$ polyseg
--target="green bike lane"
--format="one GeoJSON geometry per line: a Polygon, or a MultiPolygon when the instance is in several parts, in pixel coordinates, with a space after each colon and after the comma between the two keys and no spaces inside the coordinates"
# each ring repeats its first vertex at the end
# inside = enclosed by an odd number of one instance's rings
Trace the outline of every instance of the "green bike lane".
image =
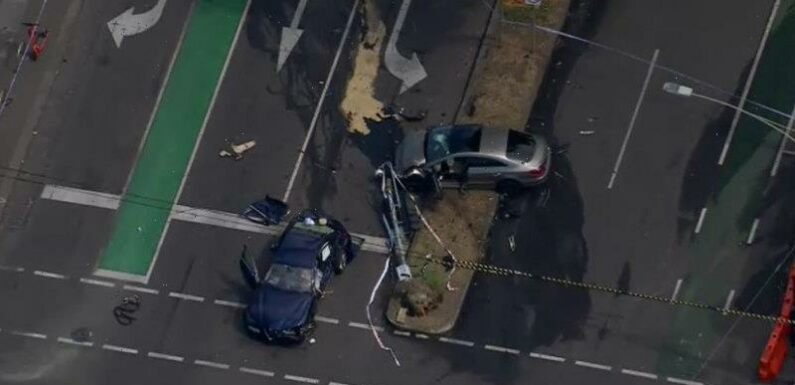
{"type": "Polygon", "coordinates": [[[249,0],[200,0],[195,6],[161,100],[145,139],[116,217],[112,235],[99,263],[96,275],[143,282],[147,281],[168,222],[172,207],[179,194],[203,129],[211,111],[214,100],[249,4],[249,0]]]}
{"type": "MultiPolygon", "coordinates": [[[[701,231],[690,241],[687,251],[690,258],[690,272],[679,298],[723,306],[731,290],[736,290],[732,308],[769,314],[777,312],[776,304],[780,299],[783,274],[773,274],[775,269],[786,256],[787,245],[776,239],[762,238],[752,246],[745,245],[755,220],[762,217],[762,223],[776,223],[777,203],[787,198],[767,193],[776,182],[769,174],[778,150],[782,135],[755,119],[745,116],[739,120],[725,163],[721,168],[705,207],[707,211],[701,231]]],[[[683,308],[674,313],[667,340],[657,363],[657,371],[686,378],[701,378],[709,365],[721,365],[723,371],[733,371],[749,381],[771,328],[763,322],[740,333],[734,318],[696,309],[683,308]],[[742,360],[731,355],[728,351],[736,342],[749,346],[742,360]]],[[[795,42],[795,14],[792,1],[783,1],[747,98],[780,111],[791,111],[795,102],[795,56],[790,55],[795,42]]],[[[746,103],[745,108],[787,125],[780,117],[770,116],[746,103]]],[[[760,227],[759,232],[771,232],[776,229],[764,229],[760,227]]],[[[786,272],[787,263],[779,273],[786,272]]]]}

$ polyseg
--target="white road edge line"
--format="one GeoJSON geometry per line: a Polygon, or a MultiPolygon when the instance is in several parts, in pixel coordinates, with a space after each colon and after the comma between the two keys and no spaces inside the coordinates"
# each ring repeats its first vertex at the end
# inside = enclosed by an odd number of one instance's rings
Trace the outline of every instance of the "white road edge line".
{"type": "Polygon", "coordinates": [[[620,371],[624,374],[640,377],[644,378],[657,380],[659,378],[656,374],[628,369],[623,369],[620,371]]]}
{"type": "Polygon", "coordinates": [[[704,207],[700,212],[698,221],[694,230],[694,234],[696,234],[700,233],[707,211],[707,207],[704,207]]]}
{"type": "Polygon", "coordinates": [[[245,304],[233,301],[221,300],[217,299],[213,301],[214,304],[222,306],[237,308],[246,308],[245,304]]]}
{"type": "Polygon", "coordinates": [[[102,349],[118,352],[129,354],[138,354],[138,350],[136,349],[129,348],[115,345],[107,344],[102,345],[102,349]]]}
{"type": "Polygon", "coordinates": [[[655,49],[642,87],[640,95],[637,101],[626,133],[618,156],[614,165],[612,173],[606,189],[612,189],[623,158],[638,115],[648,87],[657,60],[659,55],[659,49],[655,49]]]}
{"type": "Polygon", "coordinates": [[[177,292],[169,292],[169,297],[177,298],[185,300],[199,302],[203,302],[206,298],[198,296],[177,292]]]}
{"type": "Polygon", "coordinates": [[[473,347],[475,345],[474,342],[463,340],[452,338],[443,337],[439,337],[439,341],[442,342],[458,345],[469,347],[473,347]]]}
{"type": "Polygon", "coordinates": [[[196,365],[214,368],[219,369],[229,369],[231,365],[222,363],[197,359],[193,361],[195,365],[196,365]]]}
{"type": "Polygon", "coordinates": [[[267,377],[272,377],[275,375],[273,372],[262,370],[245,367],[240,367],[239,370],[240,372],[257,375],[267,377]]]}
{"type": "Polygon", "coordinates": [[[144,293],[157,295],[159,294],[159,290],[149,288],[132,285],[127,285],[126,283],[123,287],[123,289],[131,291],[141,292],[144,293]]]}
{"type": "Polygon", "coordinates": [[[683,279],[678,279],[673,293],[671,297],[671,300],[672,302],[677,300],[683,281],[683,279]]]}
{"type": "Polygon", "coordinates": [[[759,218],[755,218],[753,222],[747,239],[746,242],[747,245],[751,245],[754,242],[756,233],[757,231],[760,220],[759,218]]]}
{"type": "Polygon", "coordinates": [[[673,377],[667,377],[666,379],[668,382],[675,383],[683,385],[703,385],[703,383],[695,381],[686,380],[673,377]]]}
{"type": "Polygon", "coordinates": [[[33,274],[38,276],[57,279],[66,279],[68,278],[64,275],[50,272],[39,270],[34,270],[33,274]]]}
{"type": "Polygon", "coordinates": [[[576,360],[573,364],[580,366],[595,369],[607,371],[611,371],[612,367],[607,365],[599,364],[587,361],[576,360]]]}
{"type": "Polygon", "coordinates": [[[325,80],[324,86],[317,104],[303,143],[293,169],[284,195],[282,201],[287,202],[289,198],[310,140],[315,130],[317,123],[319,117],[334,74],[338,65],[341,54],[346,44],[347,40],[354,18],[358,10],[359,0],[355,0],[347,21],[345,29],[342,35],[330,69],[325,80]]]}
{"type": "Polygon", "coordinates": [[[13,335],[32,338],[41,339],[47,339],[47,335],[39,333],[28,332],[20,331],[11,331],[12,336],[13,335]]]}
{"type": "Polygon", "coordinates": [[[183,362],[184,358],[180,356],[166,354],[155,352],[151,352],[151,351],[147,353],[148,357],[166,360],[177,362],[183,362]]]}
{"type": "Polygon", "coordinates": [[[315,378],[306,377],[287,374],[285,374],[283,379],[294,381],[312,384],[318,384],[319,380],[315,378]]]}
{"type": "Polygon", "coordinates": [[[752,84],[755,77],[756,71],[764,50],[766,46],[767,40],[780,5],[780,0],[775,0],[758,48],[755,56],[736,110],[727,136],[718,161],[718,165],[723,165],[732,141],[739,120],[752,84]]]}
{"type": "Polygon", "coordinates": [[[115,287],[115,283],[111,282],[98,280],[87,278],[80,278],[80,282],[87,284],[112,288],[115,287]]]}
{"type": "MultiPolygon", "coordinates": [[[[784,150],[788,139],[786,135],[782,135],[782,139],[779,145],[779,148],[773,165],[770,172],[770,176],[771,178],[776,176],[778,171],[784,150]]],[[[792,131],[793,125],[795,121],[795,106],[793,106],[793,109],[789,117],[788,123],[785,131],[788,135],[792,131]]]]}
{"type": "Polygon", "coordinates": [[[314,319],[315,321],[327,323],[332,324],[339,324],[339,319],[321,316],[315,316],[314,319]]]}
{"type": "Polygon", "coordinates": [[[59,342],[71,345],[74,345],[86,347],[91,347],[93,346],[93,342],[88,341],[82,342],[84,341],[77,341],[73,339],[64,337],[58,337],[57,340],[59,342]]]}
{"type": "MultiPolygon", "coordinates": [[[[367,330],[371,330],[370,326],[366,324],[357,322],[351,322],[348,322],[348,326],[361,329],[367,330]]],[[[373,326],[372,329],[379,332],[383,332],[384,328],[380,326],[373,326]]]]}
{"type": "Polygon", "coordinates": [[[531,352],[530,351],[529,356],[535,358],[540,359],[557,362],[565,362],[566,359],[563,357],[545,354],[541,353],[531,352]]]}
{"type": "Polygon", "coordinates": [[[487,350],[504,353],[512,354],[517,355],[520,353],[519,350],[503,347],[502,346],[490,345],[485,345],[483,349],[487,350]]]}

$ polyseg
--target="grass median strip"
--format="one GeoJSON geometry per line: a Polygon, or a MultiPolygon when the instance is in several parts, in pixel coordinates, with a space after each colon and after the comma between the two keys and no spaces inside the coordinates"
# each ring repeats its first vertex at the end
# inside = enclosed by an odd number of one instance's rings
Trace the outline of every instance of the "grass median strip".
{"type": "Polygon", "coordinates": [[[140,153],[128,187],[120,205],[113,234],[98,267],[98,275],[145,282],[150,272],[173,205],[177,198],[213,101],[237,32],[247,5],[247,0],[201,0],[195,8],[160,103],[140,153]]]}

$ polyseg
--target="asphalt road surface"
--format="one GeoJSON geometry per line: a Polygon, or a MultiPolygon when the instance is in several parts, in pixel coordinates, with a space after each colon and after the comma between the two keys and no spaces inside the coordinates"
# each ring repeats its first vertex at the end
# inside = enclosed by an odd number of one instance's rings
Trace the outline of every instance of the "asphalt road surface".
{"type": "MultiPolygon", "coordinates": [[[[601,293],[478,274],[458,326],[446,337],[392,331],[379,316],[374,321],[385,344],[394,350],[400,365],[375,342],[364,308],[387,257],[373,247],[367,250],[333,283],[320,308],[315,342],[292,349],[266,346],[249,339],[241,328],[241,307],[249,295],[236,266],[241,246],[261,250],[274,234],[233,218],[247,204],[266,195],[287,198],[293,208],[320,207],[337,216],[353,230],[378,242],[383,235],[376,211],[377,197],[370,177],[408,128],[392,123],[371,123],[369,135],[349,134],[339,106],[363,29],[359,1],[326,2],[309,0],[297,26],[304,31],[280,71],[277,67],[282,29],[292,24],[298,1],[168,0],[152,27],[115,43],[106,23],[134,6],[133,15],[151,14],[159,0],[83,2],[29,2],[20,12],[27,21],[37,18],[53,32],[46,54],[37,62],[24,61],[15,81],[14,102],[0,114],[0,305],[0,383],[240,383],[407,384],[639,383],[726,384],[753,382],[756,361],[769,331],[769,324],[601,293]],[[113,308],[135,294],[142,304],[126,327],[113,318],[113,308]],[[219,150],[253,139],[257,145],[240,160],[218,158],[219,150]],[[165,196],[138,194],[136,178],[152,178],[162,185],[165,196]],[[125,246],[135,260],[99,277],[94,273],[109,260],[124,255],[125,246]],[[164,122],[176,121],[195,128],[175,135],[164,122]],[[107,252],[117,239],[127,240],[117,251],[107,252]],[[225,40],[208,25],[233,33],[225,40]],[[123,214],[135,217],[119,226],[123,214]],[[161,220],[153,226],[139,218],[161,220]]],[[[733,125],[733,112],[702,100],[677,98],[660,90],[666,80],[689,84],[702,94],[737,104],[749,99],[788,113],[793,108],[784,63],[790,38],[787,2],[783,2],[757,66],[753,65],[774,2],[663,2],[648,0],[601,2],[575,1],[564,30],[591,43],[562,37],[528,127],[551,136],[561,149],[555,156],[554,176],[546,187],[509,200],[508,210],[522,212],[517,219],[499,219],[492,233],[491,262],[502,266],[763,313],[775,313],[792,232],[790,158],[783,156],[775,177],[770,176],[781,138],[741,118],[733,125]],[[509,250],[508,237],[516,238],[516,250],[509,250]]],[[[412,1],[395,48],[406,58],[416,53],[428,77],[401,93],[401,81],[382,66],[374,87],[380,101],[428,111],[427,125],[453,122],[491,16],[493,1],[467,0],[454,4],[412,1]]],[[[376,1],[387,30],[392,30],[401,11],[402,1],[376,1]]],[[[382,288],[371,308],[381,315],[387,294],[382,288]]],[[[3,73],[4,90],[14,74],[3,73]]]]}

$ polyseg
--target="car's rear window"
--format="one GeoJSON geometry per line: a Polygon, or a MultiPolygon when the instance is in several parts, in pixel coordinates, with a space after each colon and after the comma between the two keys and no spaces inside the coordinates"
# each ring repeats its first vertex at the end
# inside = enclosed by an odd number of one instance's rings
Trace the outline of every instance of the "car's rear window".
{"type": "Polygon", "coordinates": [[[264,281],[268,284],[279,289],[292,292],[311,293],[314,281],[314,271],[311,269],[291,266],[283,264],[273,264],[266,274],[264,281]]]}
{"type": "Polygon", "coordinates": [[[532,158],[536,147],[536,143],[530,135],[511,130],[508,134],[508,138],[506,150],[506,156],[510,159],[517,161],[524,162],[522,163],[529,162],[532,158]]]}

